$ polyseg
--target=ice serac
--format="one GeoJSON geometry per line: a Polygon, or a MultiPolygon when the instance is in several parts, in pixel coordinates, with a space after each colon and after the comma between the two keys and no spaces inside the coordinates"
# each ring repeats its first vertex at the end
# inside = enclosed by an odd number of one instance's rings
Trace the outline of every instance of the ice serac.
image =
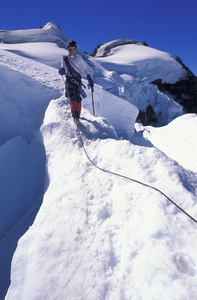
{"type": "MultiPolygon", "coordinates": [[[[186,215],[171,203],[159,190],[166,194],[177,204],[196,219],[197,215],[197,181],[196,164],[191,165],[196,156],[196,115],[183,116],[182,106],[174,101],[172,96],[161,91],[151,81],[156,77],[165,79],[172,82],[185,74],[184,68],[169,55],[138,43],[115,45],[105,57],[91,58],[84,55],[95,78],[94,100],[96,116],[92,114],[92,92],[86,88],[87,96],[83,101],[81,120],[77,126],[72,121],[68,99],[63,94],[64,85],[62,79],[58,74],[58,64],[65,49],[61,48],[54,42],[40,42],[35,43],[13,44],[0,44],[1,65],[0,130],[2,145],[0,149],[0,175],[6,202],[13,205],[0,206],[10,219],[1,216],[0,220],[4,220],[4,229],[1,235],[0,256],[5,266],[0,268],[0,299],[8,288],[11,258],[18,242],[12,261],[11,283],[5,300],[66,299],[82,299],[89,300],[140,299],[195,300],[197,293],[197,256],[196,245],[197,237],[196,224],[186,215]],[[169,123],[179,115],[180,117],[166,127],[155,128],[138,123],[134,126],[139,129],[131,138],[136,140],[133,144],[130,139],[138,109],[146,109],[147,101],[153,106],[160,123],[157,126],[169,123]],[[43,188],[43,174],[45,161],[47,165],[44,200],[38,213],[27,223],[35,198],[43,188]],[[15,236],[24,218],[27,226],[15,236]],[[187,160],[177,152],[186,148],[187,160]],[[15,237],[13,248],[10,252],[10,240],[15,237]],[[10,253],[9,266],[7,259],[7,249],[10,253]],[[24,212],[30,202],[31,209],[24,212]],[[10,197],[12,193],[19,198],[10,197]],[[9,170],[14,170],[11,176],[9,170]],[[149,187],[154,186],[158,191],[149,187]],[[117,174],[127,176],[123,178],[117,174]]],[[[51,38],[59,28],[50,23],[43,29],[36,31],[42,41],[42,32],[49,30],[51,38]]],[[[86,78],[82,81],[87,85],[86,78]]]]}
{"type": "MultiPolygon", "coordinates": [[[[134,133],[135,129],[135,124],[139,111],[137,107],[130,103],[104,90],[99,86],[95,84],[95,89],[94,93],[93,98],[95,109],[95,115],[100,116],[106,118],[115,129],[117,134],[120,138],[124,138],[129,140],[134,133]]],[[[83,102],[83,107],[87,109],[92,113],[92,97],[90,91],[87,91],[88,98],[83,102]]]]}
{"type": "Polygon", "coordinates": [[[155,186],[166,192],[178,203],[193,214],[197,216],[197,208],[196,201],[197,189],[196,185],[197,173],[189,172],[170,159],[161,151],[153,147],[141,147],[133,144],[126,140],[117,139],[113,129],[107,121],[100,117],[95,118],[85,110],[78,128],[70,118],[70,110],[62,98],[50,102],[41,130],[46,150],[48,165],[49,185],[44,197],[43,204],[32,227],[28,231],[19,241],[17,250],[14,255],[12,267],[11,284],[5,300],[20,299],[24,300],[45,299],[84,299],[89,300],[118,299],[171,299],[176,300],[195,299],[197,288],[196,255],[196,226],[184,215],[168,202],[164,196],[151,189],[106,173],[94,167],[87,158],[79,138],[79,129],[82,131],[85,149],[95,164],[102,168],[126,175],[155,186]]]}
{"type": "Polygon", "coordinates": [[[165,52],[145,46],[141,43],[133,42],[129,43],[123,39],[110,42],[103,45],[98,49],[98,56],[88,58],[96,67],[95,76],[95,82],[103,86],[105,90],[119,97],[128,101],[137,106],[140,111],[145,112],[149,101],[155,111],[158,121],[157,126],[165,125],[177,117],[187,112],[196,113],[197,109],[197,79],[188,68],[186,68],[182,61],[176,57],[165,52]],[[108,49],[107,53],[104,49],[108,49]]]}
{"type": "MultiPolygon", "coordinates": [[[[146,79],[150,84],[155,84],[162,93],[166,95],[171,95],[172,98],[184,108],[185,112],[196,113],[197,111],[197,78],[189,69],[179,57],[148,47],[146,43],[130,39],[119,39],[99,46],[93,59],[94,60],[103,67],[109,71],[113,71],[122,77],[131,76],[138,80],[142,80],[146,79]],[[120,61],[122,66],[119,68],[120,61]]],[[[131,86],[129,86],[129,82],[125,81],[125,85],[118,89],[114,85],[114,79],[110,80],[105,71],[100,78],[96,78],[96,81],[102,83],[111,92],[127,99],[131,98],[131,95],[128,96],[131,86]]],[[[139,103],[139,108],[141,108],[139,103]]]]}
{"type": "Polygon", "coordinates": [[[49,42],[56,43],[62,47],[65,47],[66,43],[68,39],[59,26],[52,22],[48,22],[44,27],[37,29],[17,30],[1,30],[0,33],[0,42],[4,43],[8,43],[15,44],[21,43],[42,42],[49,42]]]}
{"type": "MultiPolygon", "coordinates": [[[[3,299],[9,285],[10,277],[10,268],[11,260],[19,238],[28,228],[33,221],[43,199],[45,172],[45,159],[46,159],[44,147],[35,137],[35,133],[41,125],[46,108],[52,97],[57,97],[60,93],[57,82],[50,87],[47,81],[47,70],[54,70],[46,65],[43,69],[43,65],[36,62],[9,52],[0,49],[1,62],[0,67],[1,86],[0,93],[0,187],[1,193],[0,200],[0,255],[1,259],[0,278],[0,299],[3,299]]],[[[52,72],[49,77],[52,78],[52,72]]]]}
{"type": "Polygon", "coordinates": [[[100,57],[104,57],[110,54],[111,49],[112,49],[118,46],[122,45],[135,44],[147,46],[147,43],[139,41],[140,40],[129,39],[131,38],[128,38],[124,39],[119,39],[106,43],[102,45],[99,45],[94,51],[92,55],[93,56],[100,57]]]}

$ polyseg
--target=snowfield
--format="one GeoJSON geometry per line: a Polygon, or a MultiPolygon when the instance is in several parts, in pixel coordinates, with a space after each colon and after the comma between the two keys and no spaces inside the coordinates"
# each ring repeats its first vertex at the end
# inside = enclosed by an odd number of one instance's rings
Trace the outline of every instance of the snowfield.
{"type": "MultiPolygon", "coordinates": [[[[55,41],[43,42],[41,34],[40,39],[40,56],[38,42],[12,45],[0,44],[0,77],[2,82],[0,92],[0,182],[1,190],[0,213],[0,256],[1,260],[0,277],[0,299],[11,300],[65,300],[183,300],[187,299],[196,300],[197,288],[197,169],[196,161],[197,145],[196,127],[197,118],[195,114],[184,114],[181,107],[168,96],[161,93],[151,83],[149,75],[155,68],[159,76],[165,73],[170,82],[184,76],[184,71],[171,55],[140,45],[122,45],[112,49],[111,55],[105,57],[85,58],[96,81],[94,96],[96,116],[92,112],[92,96],[90,90],[86,89],[87,98],[83,100],[83,106],[80,123],[76,126],[72,121],[68,100],[64,95],[64,83],[57,70],[60,64],[61,57],[66,50],[55,45],[55,41]],[[146,126],[136,123],[139,108],[146,107],[148,100],[143,96],[147,94],[157,113],[162,112],[161,123],[158,127],[146,126]],[[139,59],[129,54],[132,46],[141,47],[139,59]],[[145,68],[143,77],[143,63],[148,60],[150,71],[145,68]],[[131,74],[128,67],[132,59],[132,66],[137,72],[131,74]],[[186,211],[192,218],[187,215],[176,206],[169,199],[186,211]],[[47,48],[47,59],[43,56],[45,47],[47,48]]],[[[60,36],[57,27],[50,23],[45,27],[55,35],[60,36]]],[[[86,79],[82,82],[87,85],[86,79]]]]}
{"type": "Polygon", "coordinates": [[[137,76],[141,78],[148,77],[150,81],[158,80],[158,74],[160,79],[167,83],[175,83],[177,80],[177,78],[183,78],[186,74],[181,65],[169,54],[146,46],[134,44],[135,45],[130,45],[118,46],[111,50],[110,54],[105,57],[96,56],[97,62],[103,66],[107,70],[115,71],[119,74],[125,73],[133,76],[137,76]],[[172,67],[173,72],[169,72],[172,67]]]}

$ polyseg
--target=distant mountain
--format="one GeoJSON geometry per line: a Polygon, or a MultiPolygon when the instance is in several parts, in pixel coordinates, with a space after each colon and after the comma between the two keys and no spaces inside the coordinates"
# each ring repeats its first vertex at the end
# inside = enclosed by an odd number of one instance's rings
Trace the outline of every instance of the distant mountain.
{"type": "Polygon", "coordinates": [[[16,44],[21,43],[44,42],[50,42],[55,43],[64,48],[68,39],[59,26],[52,22],[48,22],[45,26],[40,28],[41,29],[18,30],[0,30],[0,43],[16,44]]]}
{"type": "MultiPolygon", "coordinates": [[[[171,71],[163,61],[161,66],[158,59],[158,64],[155,69],[152,69],[152,75],[156,76],[151,83],[157,85],[159,91],[168,95],[170,94],[175,101],[183,106],[185,112],[192,112],[197,113],[197,77],[190,71],[188,67],[186,67],[180,58],[176,56],[170,56],[180,64],[181,68],[186,72],[183,72],[183,76],[179,77],[179,73],[178,75],[174,80],[174,82],[168,82],[168,78],[162,78],[162,74],[166,67],[169,69],[170,73],[176,77],[176,70],[172,67],[171,71]]],[[[139,45],[148,46],[147,42],[142,42],[138,40],[128,39],[117,39],[119,40],[112,41],[98,46],[94,51],[92,55],[93,57],[98,58],[108,57],[113,54],[113,50],[117,47],[129,45],[139,45]]],[[[147,64],[143,66],[145,71],[148,65],[148,61],[149,57],[147,57],[147,64]]],[[[131,49],[130,53],[131,61],[133,53],[131,49]]],[[[144,52],[148,52],[148,50],[144,50],[144,52]]],[[[117,58],[117,64],[118,62],[118,56],[117,58]]],[[[149,67],[149,73],[151,70],[149,67]]],[[[141,61],[142,63],[143,57],[141,61]]]]}
{"type": "Polygon", "coordinates": [[[175,59],[181,64],[183,68],[186,72],[187,76],[183,79],[178,80],[177,82],[173,84],[169,84],[164,82],[160,79],[155,80],[153,83],[157,85],[158,88],[161,92],[168,93],[173,97],[175,101],[182,105],[186,113],[197,113],[197,77],[193,74],[189,68],[185,66],[185,65],[179,57],[175,56],[175,59]]]}
{"type": "MultiPolygon", "coordinates": [[[[120,299],[164,299],[195,300],[197,292],[197,252],[196,247],[197,233],[196,229],[197,209],[197,168],[196,157],[197,147],[197,114],[186,114],[181,103],[182,95],[172,93],[172,87],[188,81],[192,74],[176,57],[149,47],[143,43],[129,39],[112,41],[102,46],[95,57],[89,56],[77,49],[77,53],[85,59],[95,83],[93,93],[86,87],[87,96],[82,103],[81,121],[76,125],[72,120],[69,103],[64,90],[64,79],[57,73],[62,57],[65,53],[66,37],[57,25],[51,22],[40,29],[1,32],[0,55],[0,186],[1,190],[0,215],[0,299],[10,300],[61,299],[109,300],[120,299]],[[140,109],[139,120],[135,121],[140,109]],[[95,109],[95,116],[92,107],[93,101],[95,109]]],[[[185,103],[190,103],[190,93],[185,103]]],[[[87,86],[85,75],[82,82],[87,86]]]]}
{"type": "MultiPolygon", "coordinates": [[[[146,108],[149,103],[155,111],[158,121],[155,126],[165,125],[178,116],[185,113],[197,113],[197,78],[184,64],[180,58],[149,47],[147,43],[128,38],[115,40],[98,46],[94,51],[93,55],[89,56],[78,49],[78,53],[84,57],[89,66],[96,83],[102,86],[107,91],[132,103],[138,107],[141,112],[141,116],[146,113],[146,108]],[[169,111],[169,103],[168,99],[181,105],[178,109],[169,111]],[[168,101],[162,105],[161,102],[165,102],[164,98],[168,101]],[[169,116],[168,121],[165,115],[169,116]]],[[[47,42],[56,44],[65,49],[68,39],[59,26],[52,22],[48,22],[43,28],[37,29],[10,31],[0,31],[0,42],[4,44],[4,49],[6,49],[6,45],[10,44],[47,42]]],[[[54,57],[51,62],[48,58],[48,53],[43,53],[42,61],[49,65],[59,67],[60,62],[60,58],[54,57]]],[[[35,54],[37,50],[35,48],[35,53],[28,56],[41,62],[40,54],[36,58],[35,54]]],[[[14,50],[15,53],[25,55],[19,51],[14,50]]],[[[143,118],[141,120],[145,126],[147,121],[143,122],[143,118]]]]}
{"type": "Polygon", "coordinates": [[[121,45],[136,44],[148,46],[149,45],[145,42],[142,42],[138,40],[131,39],[127,38],[129,39],[119,39],[112,42],[110,42],[103,44],[97,46],[91,55],[91,56],[95,57],[107,56],[113,48],[114,48],[121,45]]]}

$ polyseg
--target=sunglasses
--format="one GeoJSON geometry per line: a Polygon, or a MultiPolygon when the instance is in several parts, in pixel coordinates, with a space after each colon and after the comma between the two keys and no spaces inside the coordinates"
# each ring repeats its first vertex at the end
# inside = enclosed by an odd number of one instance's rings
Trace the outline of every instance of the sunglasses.
{"type": "Polygon", "coordinates": [[[67,50],[72,52],[76,50],[76,48],[67,48],[69,49],[67,50]]]}

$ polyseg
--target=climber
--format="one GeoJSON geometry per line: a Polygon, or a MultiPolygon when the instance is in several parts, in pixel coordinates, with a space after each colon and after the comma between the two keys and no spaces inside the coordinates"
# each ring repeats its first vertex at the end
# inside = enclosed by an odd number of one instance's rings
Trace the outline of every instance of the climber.
{"type": "Polygon", "coordinates": [[[81,71],[85,74],[88,81],[88,85],[92,90],[93,92],[94,84],[94,83],[91,77],[88,73],[86,64],[82,57],[75,53],[75,52],[77,48],[77,44],[74,40],[69,40],[67,44],[67,46],[68,54],[64,56],[61,62],[61,68],[59,69],[59,73],[60,75],[64,75],[66,76],[66,80],[65,85],[66,95],[70,100],[70,105],[72,116],[75,122],[79,121],[81,111],[82,91],[81,71]]]}

